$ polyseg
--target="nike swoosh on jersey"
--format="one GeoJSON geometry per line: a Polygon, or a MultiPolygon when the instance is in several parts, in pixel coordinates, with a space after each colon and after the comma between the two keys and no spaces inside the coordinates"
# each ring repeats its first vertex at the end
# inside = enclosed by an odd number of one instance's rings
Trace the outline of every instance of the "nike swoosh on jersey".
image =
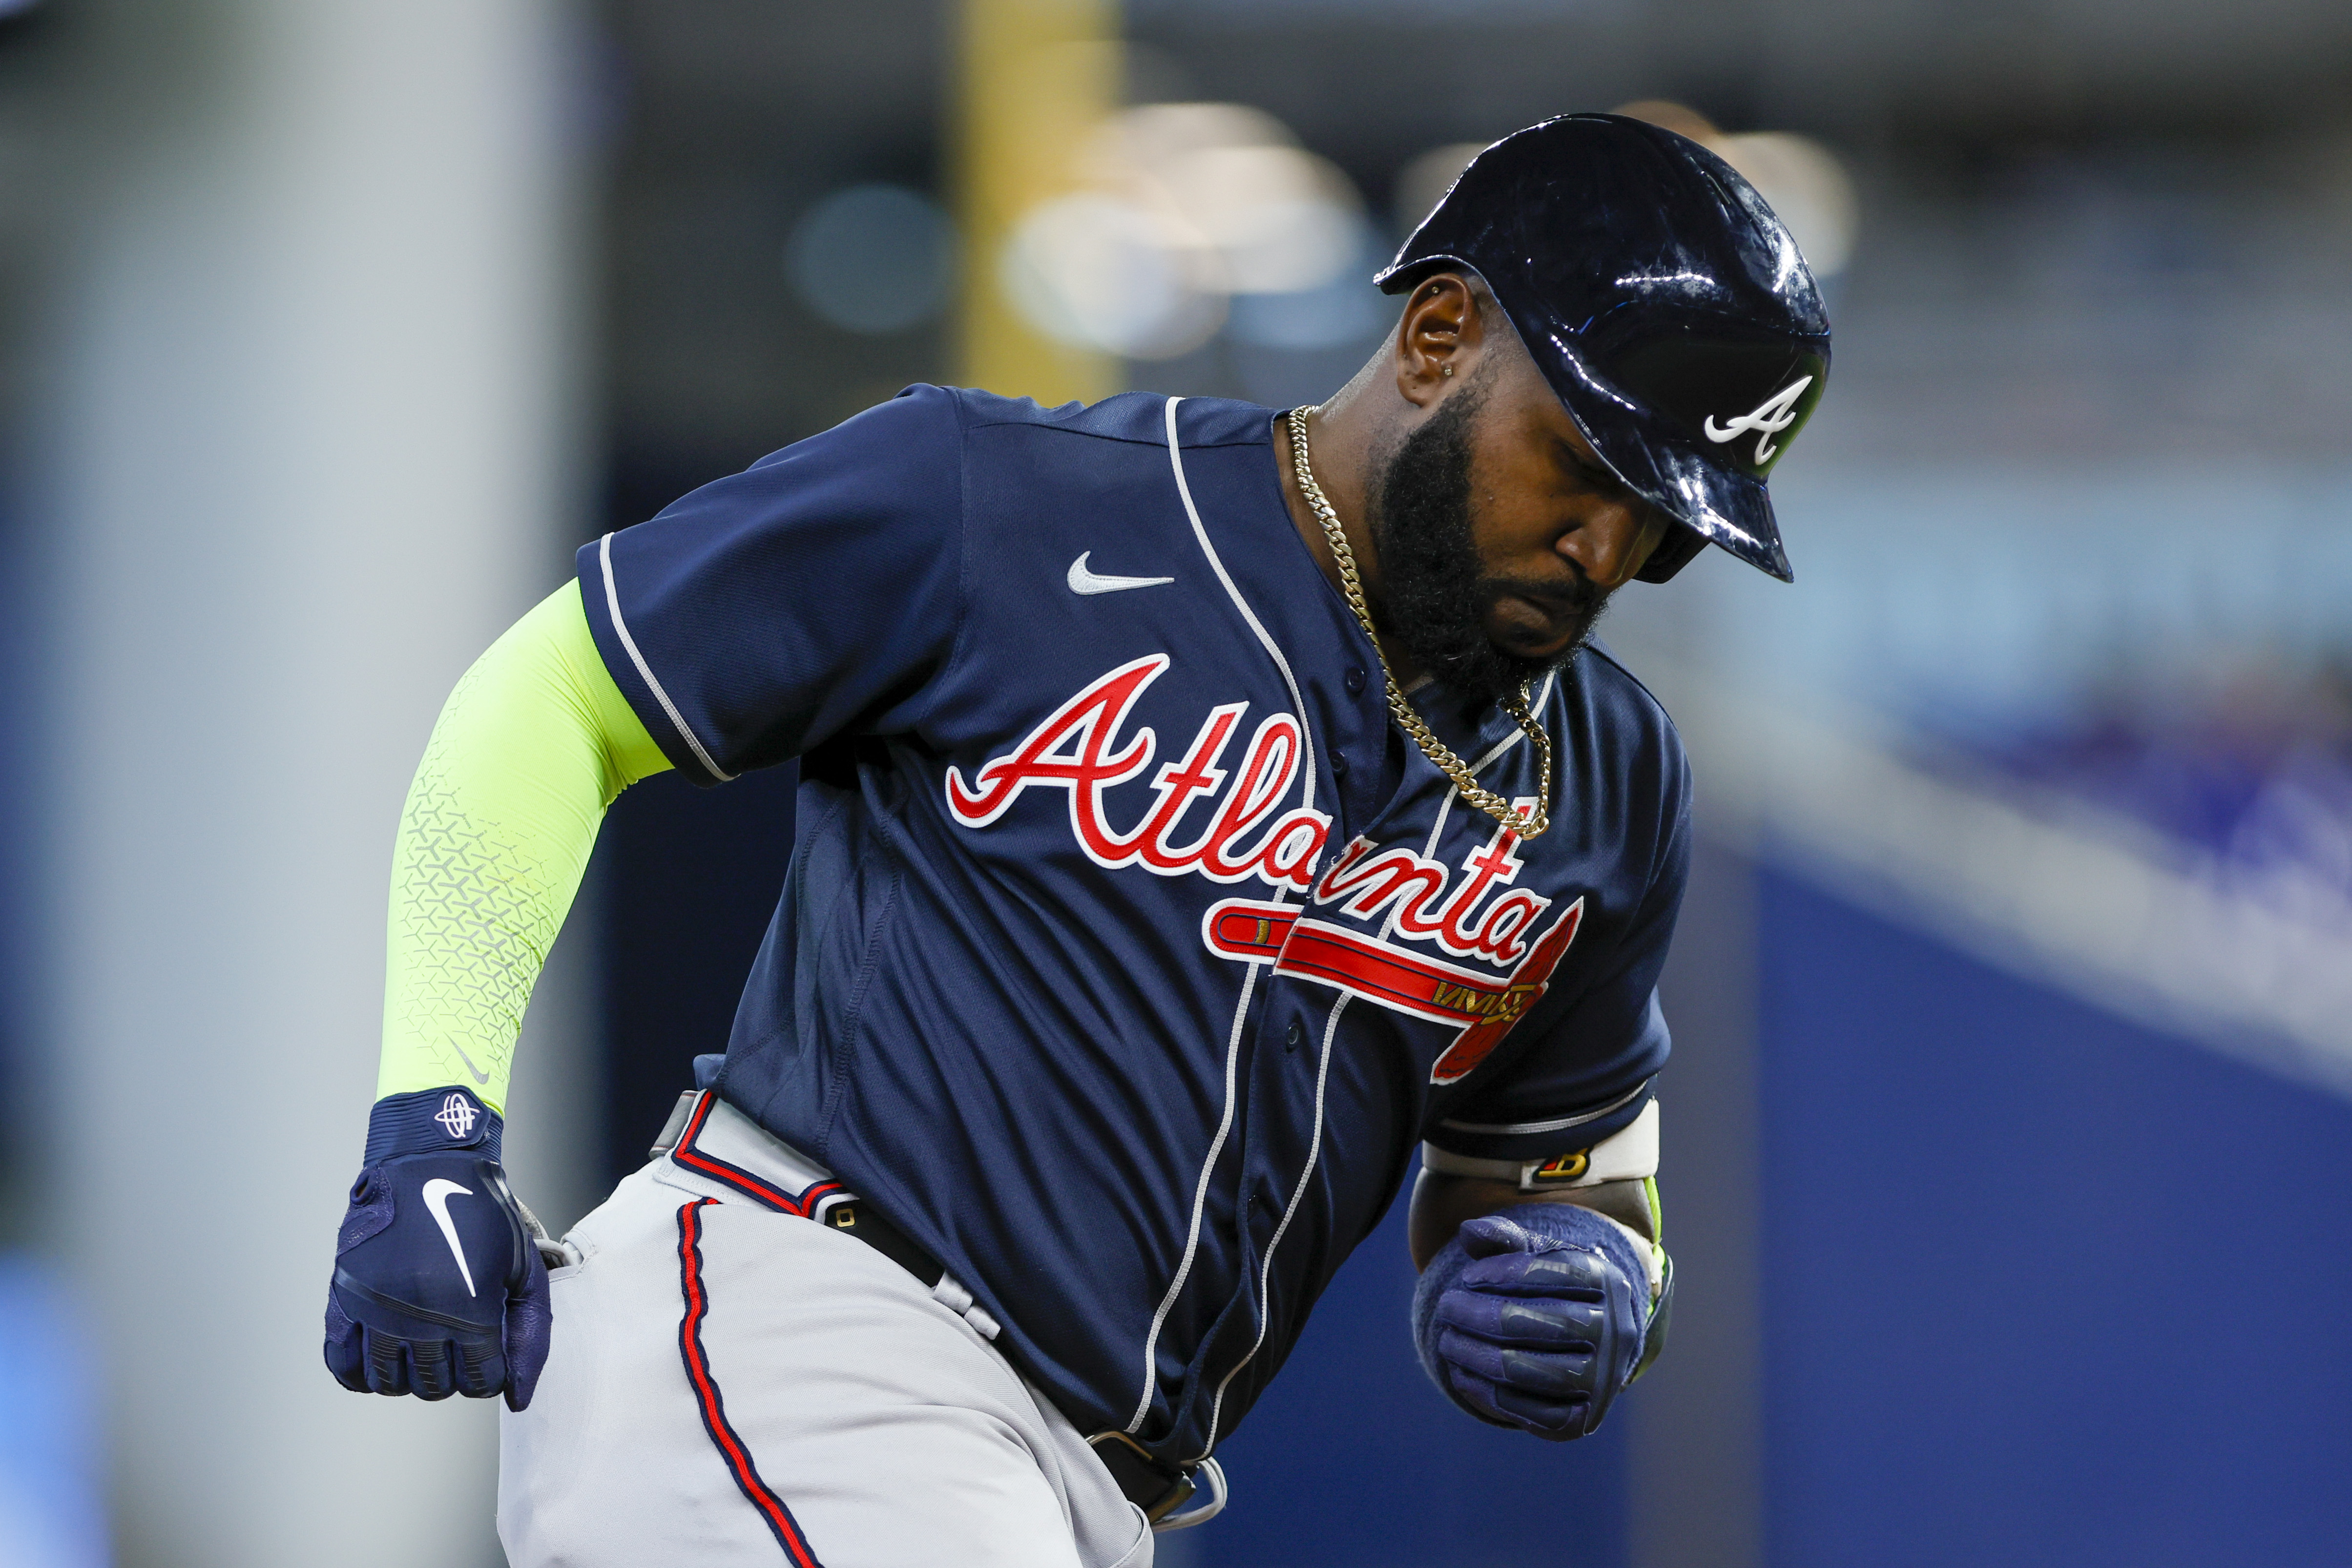
{"type": "Polygon", "coordinates": [[[1069,567],[1066,581],[1072,592],[1085,596],[1171,584],[1175,579],[1171,576],[1145,577],[1098,574],[1088,570],[1087,563],[1091,553],[1090,550],[1078,556],[1069,567]]]}
{"type": "Polygon", "coordinates": [[[451,1041],[451,1048],[457,1051],[464,1064],[478,1084],[487,1086],[490,1080],[489,1076],[477,1068],[463,1047],[451,1041]]]}
{"type": "Polygon", "coordinates": [[[470,1297],[478,1295],[455,1226],[446,1210],[448,1198],[457,1195],[473,1195],[472,1192],[449,1180],[436,1178],[426,1181],[422,1189],[423,1199],[439,1227],[457,1263],[470,1297]]]}

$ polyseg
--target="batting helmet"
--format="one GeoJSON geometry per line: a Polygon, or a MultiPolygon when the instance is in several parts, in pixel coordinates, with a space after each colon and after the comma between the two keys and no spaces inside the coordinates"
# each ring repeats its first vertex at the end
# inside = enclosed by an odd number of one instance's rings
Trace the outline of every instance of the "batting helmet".
{"type": "Polygon", "coordinates": [[[1479,153],[1376,280],[1384,292],[1402,292],[1432,272],[1459,267],[1482,277],[1591,446],[1625,484],[1676,523],[1638,575],[1665,582],[1710,542],[1784,582],[1792,576],[1766,488],[1769,472],[1822,396],[1830,358],[1829,322],[1815,283],[1791,237],[1748,183],[1718,157],[1674,132],[1615,114],[1572,114],[1515,133],[1479,153]]]}

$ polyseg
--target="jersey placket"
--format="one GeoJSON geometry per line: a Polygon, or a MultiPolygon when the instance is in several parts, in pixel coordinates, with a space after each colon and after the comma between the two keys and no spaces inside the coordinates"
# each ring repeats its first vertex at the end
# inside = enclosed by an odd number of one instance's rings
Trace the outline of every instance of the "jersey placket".
{"type": "MultiPolygon", "coordinates": [[[[1202,1426],[1195,1459],[1206,1458],[1215,1446],[1225,1390],[1264,1348],[1282,1253],[1316,1217],[1306,1212],[1321,1142],[1320,1091],[1328,1030],[1308,1020],[1335,1013],[1348,999],[1279,980],[1269,963],[1255,963],[1242,1040],[1247,1059],[1234,1064],[1239,1089],[1229,1225],[1234,1253],[1244,1263],[1190,1366],[1206,1387],[1189,1387],[1174,1414],[1179,1427],[1197,1419],[1202,1426]]],[[[1309,677],[1293,689],[1302,704],[1323,710],[1303,713],[1323,788],[1316,792],[1333,815],[1320,864],[1363,823],[1391,808],[1404,778],[1389,766],[1390,721],[1375,649],[1302,548],[1297,561],[1314,578],[1270,597],[1281,613],[1266,626],[1237,584],[1226,579],[1234,604],[1281,653],[1286,672],[1329,669],[1336,635],[1346,705],[1313,703],[1330,685],[1309,677]]],[[[1182,499],[1207,551],[1210,532],[1186,486],[1173,400],[1169,412],[1171,464],[1182,499]]]]}

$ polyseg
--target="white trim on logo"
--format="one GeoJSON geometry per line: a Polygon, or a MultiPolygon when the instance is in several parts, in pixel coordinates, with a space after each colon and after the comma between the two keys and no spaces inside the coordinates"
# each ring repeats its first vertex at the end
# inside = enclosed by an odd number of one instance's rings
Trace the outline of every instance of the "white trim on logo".
{"type": "Polygon", "coordinates": [[[1809,374],[1780,389],[1749,413],[1734,417],[1719,429],[1712,414],[1706,419],[1703,428],[1707,438],[1718,444],[1728,442],[1747,431],[1759,434],[1754,461],[1759,467],[1769,460],[1776,450],[1771,438],[1795,423],[1794,405],[1814,379],[1809,374]]]}
{"type": "Polygon", "coordinates": [[[457,1263],[470,1297],[478,1295],[453,1222],[446,1209],[448,1198],[458,1195],[473,1195],[471,1191],[452,1181],[441,1178],[427,1180],[422,1189],[423,1200],[439,1227],[457,1263]]]}
{"type": "Polygon", "coordinates": [[[1093,595],[1171,584],[1176,580],[1171,576],[1142,577],[1096,574],[1088,569],[1089,551],[1084,552],[1072,563],[1066,574],[1066,584],[1073,593],[1083,595],[1093,595]]]}

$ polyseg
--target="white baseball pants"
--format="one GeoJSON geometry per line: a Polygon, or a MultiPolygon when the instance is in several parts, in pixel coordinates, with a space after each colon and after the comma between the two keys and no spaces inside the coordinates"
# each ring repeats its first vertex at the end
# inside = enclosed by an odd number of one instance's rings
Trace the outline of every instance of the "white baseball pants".
{"type": "Polygon", "coordinates": [[[951,1281],[935,1292],[867,1245],[773,1202],[814,1207],[826,1174],[712,1096],[681,1161],[665,1155],[631,1175],[564,1239],[579,1261],[554,1271],[551,1354],[529,1410],[502,1414],[499,1528],[512,1568],[902,1568],[954,1562],[963,1568],[1150,1568],[1153,1536],[1071,1423],[1024,1380],[961,1310],[951,1281]]]}

